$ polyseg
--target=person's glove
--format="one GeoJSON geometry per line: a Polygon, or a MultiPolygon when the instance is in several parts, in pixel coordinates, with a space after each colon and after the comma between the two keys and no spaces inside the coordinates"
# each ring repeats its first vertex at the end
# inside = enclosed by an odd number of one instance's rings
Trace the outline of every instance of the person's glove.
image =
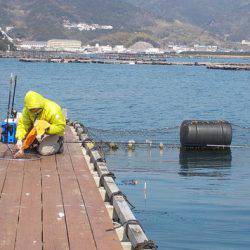
{"type": "Polygon", "coordinates": [[[44,137],[44,135],[37,135],[36,138],[39,143],[41,142],[44,137]]]}
{"type": "Polygon", "coordinates": [[[19,150],[21,149],[23,145],[23,141],[22,140],[18,140],[15,146],[16,149],[19,150]]]}
{"type": "Polygon", "coordinates": [[[41,136],[45,134],[46,130],[50,127],[50,123],[46,122],[48,121],[42,120],[36,120],[34,124],[34,126],[36,130],[38,138],[37,138],[38,140],[39,136],[41,136]]]}
{"type": "Polygon", "coordinates": [[[20,158],[24,158],[25,156],[24,151],[25,150],[21,149],[20,150],[19,149],[17,153],[15,153],[14,158],[16,159],[20,158]]]}

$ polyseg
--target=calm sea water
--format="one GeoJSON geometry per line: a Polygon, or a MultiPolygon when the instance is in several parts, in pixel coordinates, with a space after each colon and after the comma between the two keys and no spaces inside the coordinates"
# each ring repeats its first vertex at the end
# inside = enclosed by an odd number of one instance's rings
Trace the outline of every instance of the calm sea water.
{"type": "MultiPolygon", "coordinates": [[[[10,73],[16,73],[19,77],[16,102],[17,106],[21,110],[23,97],[26,91],[35,90],[52,99],[68,109],[68,116],[83,122],[97,139],[126,141],[132,139],[139,141],[151,140],[170,144],[178,142],[179,125],[185,119],[221,119],[228,120],[234,124],[233,145],[250,145],[250,72],[216,71],[198,67],[171,66],[68,64],[22,63],[14,59],[0,59],[0,118],[4,117],[7,104],[8,84],[10,73]]],[[[162,152],[157,148],[150,148],[146,146],[139,146],[133,151],[128,151],[123,145],[116,152],[105,150],[109,168],[117,175],[117,182],[136,207],[134,213],[141,222],[149,238],[156,241],[160,249],[250,249],[250,148],[234,148],[230,151],[212,152],[184,152],[176,148],[165,148],[162,152]],[[139,185],[129,185],[131,180],[137,180],[139,185]],[[147,192],[143,190],[146,182],[147,192]]]]}

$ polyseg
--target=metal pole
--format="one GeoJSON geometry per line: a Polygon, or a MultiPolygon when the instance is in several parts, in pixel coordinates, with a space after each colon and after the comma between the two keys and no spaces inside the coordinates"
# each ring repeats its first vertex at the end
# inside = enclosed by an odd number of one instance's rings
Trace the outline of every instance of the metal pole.
{"type": "Polygon", "coordinates": [[[9,95],[8,102],[7,117],[7,121],[8,123],[8,119],[10,115],[10,107],[11,103],[12,89],[13,80],[13,76],[11,73],[11,76],[9,86],[9,95]]]}
{"type": "Polygon", "coordinates": [[[11,115],[14,117],[15,116],[14,111],[14,103],[15,97],[16,87],[17,81],[17,77],[15,74],[14,79],[14,85],[12,98],[11,111],[11,115]]]}
{"type": "Polygon", "coordinates": [[[11,97],[12,87],[13,79],[13,75],[11,74],[10,80],[9,93],[8,104],[7,115],[6,130],[6,140],[7,140],[6,142],[8,143],[8,139],[9,125],[10,109],[11,97]]]}

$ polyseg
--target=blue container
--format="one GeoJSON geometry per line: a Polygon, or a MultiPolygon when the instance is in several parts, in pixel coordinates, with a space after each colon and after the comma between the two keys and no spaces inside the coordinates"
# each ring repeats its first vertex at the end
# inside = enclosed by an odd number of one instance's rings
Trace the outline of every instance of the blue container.
{"type": "Polygon", "coordinates": [[[16,134],[16,131],[17,125],[15,121],[10,121],[7,125],[7,122],[5,121],[3,122],[2,122],[1,126],[2,130],[1,137],[1,141],[4,143],[16,143],[16,137],[15,139],[16,134]],[[8,129],[7,128],[8,125],[8,129]],[[7,132],[8,131],[8,134],[7,132]]]}

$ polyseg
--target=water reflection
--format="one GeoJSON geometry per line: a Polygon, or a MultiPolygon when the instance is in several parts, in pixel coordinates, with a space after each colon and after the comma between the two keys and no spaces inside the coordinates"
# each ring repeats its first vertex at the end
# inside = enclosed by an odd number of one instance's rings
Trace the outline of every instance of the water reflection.
{"type": "Polygon", "coordinates": [[[223,177],[229,174],[229,170],[231,167],[232,156],[231,153],[231,149],[217,150],[205,149],[207,150],[194,150],[180,149],[179,159],[180,167],[179,175],[184,176],[194,176],[217,177],[223,177]]]}

